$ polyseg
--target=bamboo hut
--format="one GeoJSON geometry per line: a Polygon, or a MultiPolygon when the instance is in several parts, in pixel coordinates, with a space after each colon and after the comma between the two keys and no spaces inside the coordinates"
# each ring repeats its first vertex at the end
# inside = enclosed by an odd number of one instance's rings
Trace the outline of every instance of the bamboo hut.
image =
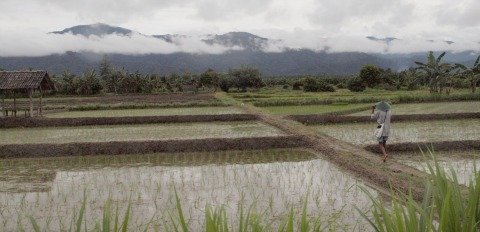
{"type": "Polygon", "coordinates": [[[34,117],[34,102],[33,97],[35,91],[39,92],[39,97],[38,104],[36,104],[37,115],[42,116],[42,98],[45,91],[55,90],[55,86],[53,82],[46,71],[0,71],[0,92],[2,99],[0,109],[4,117],[9,116],[9,112],[16,117],[18,111],[24,111],[26,116],[34,117]],[[17,96],[24,96],[27,95],[29,99],[28,101],[17,100],[17,96]],[[13,98],[13,101],[6,101],[5,97],[13,98]]]}

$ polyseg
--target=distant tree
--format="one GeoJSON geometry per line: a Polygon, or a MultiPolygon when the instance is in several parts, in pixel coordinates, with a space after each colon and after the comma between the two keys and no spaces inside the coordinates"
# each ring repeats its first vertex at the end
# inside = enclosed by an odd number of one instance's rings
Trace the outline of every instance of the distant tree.
{"type": "Polygon", "coordinates": [[[230,76],[226,75],[220,78],[219,86],[221,90],[225,92],[229,92],[230,88],[232,88],[234,86],[234,82],[230,76]]]}
{"type": "Polygon", "coordinates": [[[258,69],[253,68],[249,67],[242,67],[238,69],[230,69],[228,75],[231,76],[235,84],[235,86],[245,92],[248,88],[259,88],[264,86],[264,84],[261,78],[261,75],[258,69]]]}
{"type": "Polygon", "coordinates": [[[207,71],[203,72],[200,76],[200,84],[204,86],[213,87],[215,92],[216,92],[220,84],[220,74],[215,71],[212,69],[208,69],[207,71]]]}
{"type": "Polygon", "coordinates": [[[318,90],[318,84],[316,80],[314,78],[310,77],[306,77],[303,82],[303,84],[304,88],[303,88],[305,92],[317,92],[318,90]]]}
{"type": "Polygon", "coordinates": [[[100,63],[99,67],[100,77],[102,77],[106,76],[110,74],[112,70],[111,69],[110,63],[109,63],[107,55],[104,55],[100,63]]]}
{"type": "Polygon", "coordinates": [[[66,72],[65,70],[61,76],[60,92],[62,94],[68,95],[72,95],[77,94],[77,91],[79,82],[77,77],[73,74],[66,70],[66,72]]]}
{"type": "Polygon", "coordinates": [[[361,92],[365,90],[367,86],[366,85],[363,80],[359,77],[353,77],[348,81],[347,86],[347,87],[350,91],[355,92],[361,92]]]}
{"type": "Polygon", "coordinates": [[[378,85],[382,83],[381,70],[377,67],[373,65],[366,65],[362,67],[359,77],[364,84],[368,87],[373,87],[378,85]]]}
{"type": "Polygon", "coordinates": [[[292,85],[292,89],[295,90],[300,90],[304,85],[304,83],[302,81],[299,80],[295,81],[292,85]]]}
{"type": "Polygon", "coordinates": [[[398,78],[397,89],[401,89],[399,88],[404,87],[408,90],[414,90],[418,89],[418,82],[416,72],[416,70],[412,68],[410,68],[410,69],[402,71],[398,74],[398,78]]]}
{"type": "MultiPolygon", "coordinates": [[[[435,93],[442,93],[444,88],[446,87],[449,81],[450,77],[450,72],[454,69],[450,64],[441,62],[442,58],[446,55],[445,51],[436,58],[435,57],[432,51],[430,51],[427,56],[427,63],[415,62],[417,65],[416,69],[424,72],[429,82],[430,92],[435,93]]],[[[447,93],[450,91],[447,89],[447,93]]]]}
{"type": "Polygon", "coordinates": [[[322,79],[318,80],[317,80],[311,77],[306,77],[304,80],[303,86],[305,86],[303,88],[305,92],[333,92],[336,90],[335,89],[332,84],[326,83],[328,82],[322,79]]]}
{"type": "Polygon", "coordinates": [[[92,95],[97,94],[104,88],[101,84],[97,74],[96,74],[95,70],[91,70],[91,71],[84,73],[82,77],[79,82],[79,87],[78,85],[77,93],[81,95],[92,95]]]}
{"type": "Polygon", "coordinates": [[[471,92],[474,93],[476,92],[476,87],[480,81],[480,54],[472,67],[468,67],[462,64],[455,64],[455,68],[459,69],[461,70],[460,74],[465,77],[470,82],[471,92]]]}

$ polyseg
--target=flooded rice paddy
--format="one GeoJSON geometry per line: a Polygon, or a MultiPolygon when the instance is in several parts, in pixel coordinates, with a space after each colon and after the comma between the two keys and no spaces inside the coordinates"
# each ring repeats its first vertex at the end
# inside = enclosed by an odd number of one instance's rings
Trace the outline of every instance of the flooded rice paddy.
{"type": "MultiPolygon", "coordinates": [[[[446,152],[445,151],[441,152],[434,152],[434,153],[439,165],[445,170],[449,177],[453,170],[456,174],[457,179],[460,184],[468,185],[470,181],[475,175],[475,171],[480,170],[480,151],[450,151],[446,152]]],[[[429,152],[424,153],[418,153],[414,155],[403,153],[395,153],[391,155],[398,161],[403,164],[419,169],[419,170],[429,172],[427,165],[428,164],[434,165],[433,161],[429,152]]]]}
{"type": "MultiPolygon", "coordinates": [[[[392,109],[394,113],[398,115],[419,114],[434,114],[457,113],[469,113],[480,112],[480,101],[474,101],[466,102],[448,102],[426,103],[402,104],[394,104],[392,109]]],[[[358,112],[350,115],[361,116],[370,115],[371,111],[367,109],[366,111],[358,112]]]]}
{"type": "Polygon", "coordinates": [[[144,124],[126,125],[102,126],[56,127],[22,128],[4,129],[0,130],[0,144],[16,144],[39,143],[58,143],[81,142],[99,142],[118,141],[153,140],[184,139],[215,138],[231,138],[284,135],[284,133],[275,128],[260,122],[250,121],[245,122],[224,122],[202,123],[180,123],[158,124],[144,124]]]}
{"type": "MultiPolygon", "coordinates": [[[[475,140],[480,139],[480,119],[466,119],[464,120],[447,120],[425,121],[421,121],[399,122],[391,124],[391,133],[389,143],[410,142],[422,142],[445,141],[468,140],[475,140]]],[[[372,123],[359,123],[339,124],[319,125],[311,126],[317,131],[347,142],[359,145],[367,145],[376,143],[376,140],[373,134],[376,124],[373,120],[372,123]]]]}
{"type": "Polygon", "coordinates": [[[72,216],[80,207],[84,191],[87,195],[86,208],[87,221],[90,226],[96,221],[101,220],[104,204],[109,200],[123,213],[130,201],[132,212],[129,229],[136,231],[141,230],[149,223],[161,229],[172,222],[170,216],[176,213],[174,187],[178,193],[187,222],[193,231],[198,231],[204,222],[205,206],[224,206],[229,220],[233,223],[238,220],[240,208],[249,209],[273,225],[286,218],[291,207],[297,212],[301,211],[303,199],[308,196],[308,215],[320,215],[324,223],[328,223],[333,229],[365,231],[369,227],[356,211],[354,205],[363,210],[369,209],[370,201],[361,187],[365,187],[376,196],[376,192],[328,162],[319,158],[308,150],[300,149],[276,149],[253,151],[230,151],[210,153],[189,153],[82,157],[27,159],[10,159],[0,160],[0,231],[11,231],[22,227],[28,229],[32,228],[27,217],[32,216],[48,231],[58,231],[66,229],[70,226],[72,216]]]}
{"type": "Polygon", "coordinates": [[[178,115],[208,115],[231,114],[239,114],[244,113],[242,110],[234,107],[183,107],[181,108],[161,108],[139,109],[129,109],[107,110],[81,111],[69,111],[53,113],[47,115],[47,117],[54,118],[65,118],[88,117],[121,117],[144,116],[155,116],[178,115]]]}

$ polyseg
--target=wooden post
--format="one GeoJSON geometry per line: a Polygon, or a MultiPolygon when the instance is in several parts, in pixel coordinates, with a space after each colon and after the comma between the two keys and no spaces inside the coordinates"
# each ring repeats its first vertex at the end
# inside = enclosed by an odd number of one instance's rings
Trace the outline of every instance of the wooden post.
{"type": "Polygon", "coordinates": [[[12,91],[14,100],[13,105],[13,116],[15,116],[16,118],[17,114],[16,99],[16,95],[14,90],[12,91]]]}
{"type": "Polygon", "coordinates": [[[6,117],[5,106],[5,91],[1,91],[2,95],[2,101],[1,106],[2,116],[5,117],[6,117]]]}
{"type": "Polygon", "coordinates": [[[39,106],[39,115],[42,116],[43,116],[43,111],[42,107],[43,108],[42,104],[43,90],[41,86],[40,87],[40,93],[39,104],[38,108],[39,106]]]}
{"type": "Polygon", "coordinates": [[[33,89],[29,89],[29,101],[30,105],[29,114],[30,117],[33,117],[33,101],[32,97],[33,93],[33,89]]]}

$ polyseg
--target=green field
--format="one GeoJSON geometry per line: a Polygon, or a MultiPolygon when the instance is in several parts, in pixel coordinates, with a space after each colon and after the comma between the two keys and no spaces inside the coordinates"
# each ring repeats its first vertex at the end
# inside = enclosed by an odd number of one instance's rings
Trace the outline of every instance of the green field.
{"type": "Polygon", "coordinates": [[[0,130],[0,144],[51,143],[91,142],[150,140],[188,139],[209,138],[227,138],[282,135],[283,133],[278,129],[259,122],[229,122],[221,123],[217,122],[215,123],[193,123],[149,124],[122,125],[108,126],[91,126],[69,127],[31,128],[25,129],[21,128],[7,129],[0,130]]]}
{"type": "Polygon", "coordinates": [[[366,103],[371,104],[383,100],[390,101],[396,103],[429,102],[440,101],[450,101],[480,100],[480,93],[472,94],[466,89],[455,90],[449,95],[445,95],[431,94],[427,89],[411,91],[392,91],[369,89],[363,92],[351,92],[348,90],[340,89],[335,92],[324,92],[312,93],[299,90],[265,89],[256,92],[240,93],[230,93],[230,95],[238,100],[262,107],[271,106],[318,105],[337,103],[366,103]]]}
{"type": "MultiPolygon", "coordinates": [[[[391,137],[388,143],[403,142],[419,142],[440,141],[471,140],[480,139],[480,119],[467,119],[465,120],[441,120],[421,122],[400,122],[391,124],[391,137]]],[[[376,138],[373,136],[373,132],[377,124],[372,121],[372,123],[335,124],[323,125],[316,125],[311,127],[320,133],[329,135],[338,139],[351,143],[361,145],[367,145],[376,143],[376,138]]]]}
{"type": "Polygon", "coordinates": [[[368,223],[360,216],[355,207],[365,211],[370,208],[370,200],[361,188],[365,188],[375,196],[376,192],[328,162],[317,158],[307,150],[299,149],[284,149],[278,150],[214,152],[210,153],[156,154],[129,156],[78,157],[38,159],[0,160],[2,166],[0,184],[0,208],[2,212],[0,219],[0,231],[13,231],[20,225],[27,229],[31,227],[28,217],[32,215],[39,223],[41,228],[50,228],[46,231],[63,231],[69,228],[70,218],[79,208],[85,191],[87,195],[86,212],[86,221],[89,225],[102,216],[105,202],[110,201],[123,213],[130,201],[132,210],[129,225],[131,231],[142,231],[150,220],[161,232],[171,225],[172,212],[175,213],[175,190],[181,200],[183,211],[188,221],[191,231],[202,231],[206,206],[219,207],[224,204],[229,219],[238,219],[241,208],[259,217],[274,228],[287,217],[290,209],[299,212],[303,206],[302,201],[308,196],[307,212],[311,215],[320,216],[324,226],[341,231],[364,230],[369,229],[368,223]],[[177,157],[183,165],[178,166],[170,164],[165,165],[165,157],[177,157]],[[235,163],[220,164],[217,160],[231,160],[235,163]],[[35,175],[28,180],[28,174],[35,175]],[[184,165],[189,162],[195,165],[184,165]],[[85,163],[92,164],[89,168],[85,163]]]}
{"type": "MultiPolygon", "coordinates": [[[[393,113],[398,115],[419,114],[438,114],[455,113],[459,113],[480,112],[480,101],[468,101],[464,102],[449,102],[427,103],[403,104],[397,104],[392,106],[393,113]]],[[[368,111],[364,111],[350,114],[354,116],[369,115],[371,111],[367,110],[368,111]]]]}
{"type": "Polygon", "coordinates": [[[269,113],[279,115],[299,115],[320,114],[340,114],[351,111],[360,110],[364,109],[371,104],[330,104],[328,105],[312,105],[290,106],[280,106],[262,107],[269,113]]]}
{"type": "Polygon", "coordinates": [[[129,109],[107,110],[78,111],[68,111],[53,113],[46,115],[47,117],[56,118],[64,118],[87,117],[119,117],[142,116],[151,116],[174,115],[192,115],[233,114],[239,114],[244,112],[238,108],[232,107],[186,107],[184,108],[158,108],[136,109],[129,109]]]}

